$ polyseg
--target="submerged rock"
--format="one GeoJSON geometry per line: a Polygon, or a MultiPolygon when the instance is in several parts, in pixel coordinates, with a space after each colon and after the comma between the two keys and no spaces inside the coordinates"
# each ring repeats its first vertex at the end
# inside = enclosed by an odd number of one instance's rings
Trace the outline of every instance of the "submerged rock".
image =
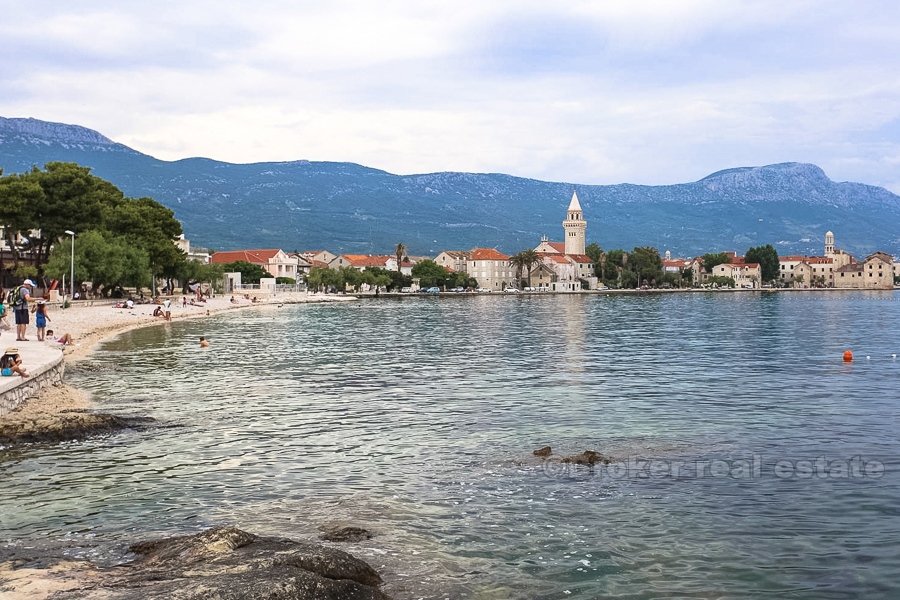
{"type": "Polygon", "coordinates": [[[552,448],[550,446],[546,446],[533,451],[533,455],[541,457],[545,457],[550,456],[552,452],[552,448]]]}
{"type": "Polygon", "coordinates": [[[611,463],[611,459],[600,454],[594,451],[587,450],[578,455],[572,455],[561,459],[561,462],[566,463],[571,463],[583,465],[593,465],[598,463],[607,464],[611,463]]]}
{"type": "Polygon", "coordinates": [[[326,526],[322,528],[323,532],[320,536],[320,539],[336,542],[358,542],[372,538],[373,534],[369,531],[363,528],[351,526],[336,526],[330,527],[326,526]]]}
{"type": "Polygon", "coordinates": [[[57,442],[78,439],[122,430],[139,428],[155,422],[155,419],[148,417],[124,417],[110,414],[68,411],[66,412],[41,414],[29,419],[12,419],[8,421],[0,421],[0,444],[7,446],[26,443],[45,442],[57,442]]]}

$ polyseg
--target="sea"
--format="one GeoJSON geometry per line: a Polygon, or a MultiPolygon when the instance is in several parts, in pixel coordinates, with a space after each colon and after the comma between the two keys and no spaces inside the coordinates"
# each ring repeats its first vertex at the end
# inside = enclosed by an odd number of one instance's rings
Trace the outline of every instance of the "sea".
{"type": "Polygon", "coordinates": [[[546,599],[597,598],[771,599],[900,599],[900,422],[900,295],[892,291],[743,291],[674,293],[557,295],[488,294],[368,299],[344,303],[271,305],[133,330],[103,344],[87,362],[69,369],[67,383],[89,391],[100,411],[157,418],[156,426],[78,441],[0,451],[0,547],[49,546],[107,565],[128,560],[129,543],[229,524],[257,534],[316,541],[325,527],[354,526],[370,530],[372,539],[335,545],[369,562],[385,579],[384,591],[398,598],[546,599]],[[587,450],[605,457],[592,465],[564,461],[587,450]],[[211,341],[210,349],[199,348],[201,334],[211,341]],[[533,451],[550,446],[548,458],[533,451]]]}

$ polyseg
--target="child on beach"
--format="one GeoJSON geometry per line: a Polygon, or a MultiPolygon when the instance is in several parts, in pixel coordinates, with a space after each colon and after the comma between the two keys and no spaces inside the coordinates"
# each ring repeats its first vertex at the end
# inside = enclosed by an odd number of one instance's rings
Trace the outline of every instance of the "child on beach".
{"type": "Polygon", "coordinates": [[[35,323],[37,331],[37,337],[38,341],[43,341],[45,338],[45,329],[47,325],[47,322],[51,320],[48,315],[46,309],[46,302],[43,300],[39,300],[34,306],[32,310],[35,314],[35,323]]]}
{"type": "Polygon", "coordinates": [[[6,349],[5,353],[0,358],[0,375],[5,376],[12,376],[13,374],[17,374],[24,378],[26,378],[30,376],[22,365],[22,360],[19,356],[18,349],[14,347],[11,347],[6,349]]]}

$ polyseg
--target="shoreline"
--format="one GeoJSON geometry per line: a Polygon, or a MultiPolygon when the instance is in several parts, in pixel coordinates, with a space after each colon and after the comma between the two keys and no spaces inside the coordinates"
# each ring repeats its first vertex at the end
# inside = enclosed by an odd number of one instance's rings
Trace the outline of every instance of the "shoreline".
{"type": "MultiPolygon", "coordinates": [[[[88,560],[64,556],[64,552],[53,551],[24,561],[8,559],[0,563],[0,587],[6,600],[20,600],[66,596],[96,586],[104,569],[88,560]]],[[[58,308],[50,314],[48,326],[55,334],[72,333],[76,345],[60,346],[67,364],[73,364],[87,359],[100,344],[130,330],[161,325],[171,322],[151,315],[156,304],[142,304],[129,311],[112,306],[76,305],[67,309],[58,308]]],[[[44,386],[12,412],[0,418],[0,425],[7,427],[50,428],[47,424],[65,418],[68,413],[91,413],[95,406],[88,392],[67,384],[64,379],[62,384],[44,386]]],[[[212,298],[201,306],[173,307],[172,321],[210,317],[231,310],[241,310],[283,304],[298,304],[357,300],[352,296],[304,295],[282,295],[275,300],[265,300],[255,303],[242,299],[233,305],[227,297],[212,298]]],[[[38,341],[30,324],[30,342],[16,342],[27,356],[28,345],[51,343],[38,341]]],[[[106,592],[101,589],[95,591],[102,596],[106,592]]],[[[1,449],[15,448],[14,444],[1,449]]]]}
{"type": "MultiPolygon", "coordinates": [[[[218,296],[210,299],[201,305],[172,305],[172,322],[151,315],[157,304],[136,304],[133,309],[117,308],[113,305],[75,304],[67,309],[56,308],[49,313],[48,330],[53,330],[55,335],[70,333],[75,341],[74,345],[61,346],[52,342],[37,341],[32,322],[29,326],[30,342],[16,342],[26,359],[29,345],[40,344],[54,344],[62,351],[67,366],[87,359],[100,344],[128,331],[145,327],[159,326],[186,319],[200,319],[227,312],[283,304],[295,304],[352,301],[358,299],[354,296],[345,296],[318,294],[308,294],[304,292],[280,295],[275,299],[264,299],[255,303],[241,298],[233,305],[228,296],[218,296]]],[[[43,387],[13,411],[0,417],[0,423],[7,424],[29,421],[66,412],[87,411],[95,407],[89,393],[66,384],[64,377],[62,384],[43,387]]],[[[26,368],[33,367],[26,362],[26,368]]],[[[3,337],[0,342],[8,341],[3,337]]]]}

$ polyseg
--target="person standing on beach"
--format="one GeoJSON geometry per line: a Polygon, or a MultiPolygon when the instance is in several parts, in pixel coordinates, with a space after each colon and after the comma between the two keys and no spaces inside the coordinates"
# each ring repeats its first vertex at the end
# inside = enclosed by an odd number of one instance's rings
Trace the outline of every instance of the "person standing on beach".
{"type": "Polygon", "coordinates": [[[34,307],[33,311],[35,314],[35,323],[37,331],[37,339],[40,341],[44,341],[45,337],[45,329],[50,319],[46,311],[46,302],[43,300],[39,300],[34,307]]]}
{"type": "Polygon", "coordinates": [[[26,337],[26,328],[30,321],[29,317],[28,302],[31,298],[30,294],[33,289],[34,283],[30,279],[26,279],[21,286],[19,286],[13,290],[13,300],[12,304],[14,309],[17,337],[17,341],[28,341],[26,337]]]}
{"type": "Polygon", "coordinates": [[[171,312],[170,307],[171,303],[169,299],[165,299],[163,303],[165,315],[165,320],[170,322],[171,318],[171,312]]]}

